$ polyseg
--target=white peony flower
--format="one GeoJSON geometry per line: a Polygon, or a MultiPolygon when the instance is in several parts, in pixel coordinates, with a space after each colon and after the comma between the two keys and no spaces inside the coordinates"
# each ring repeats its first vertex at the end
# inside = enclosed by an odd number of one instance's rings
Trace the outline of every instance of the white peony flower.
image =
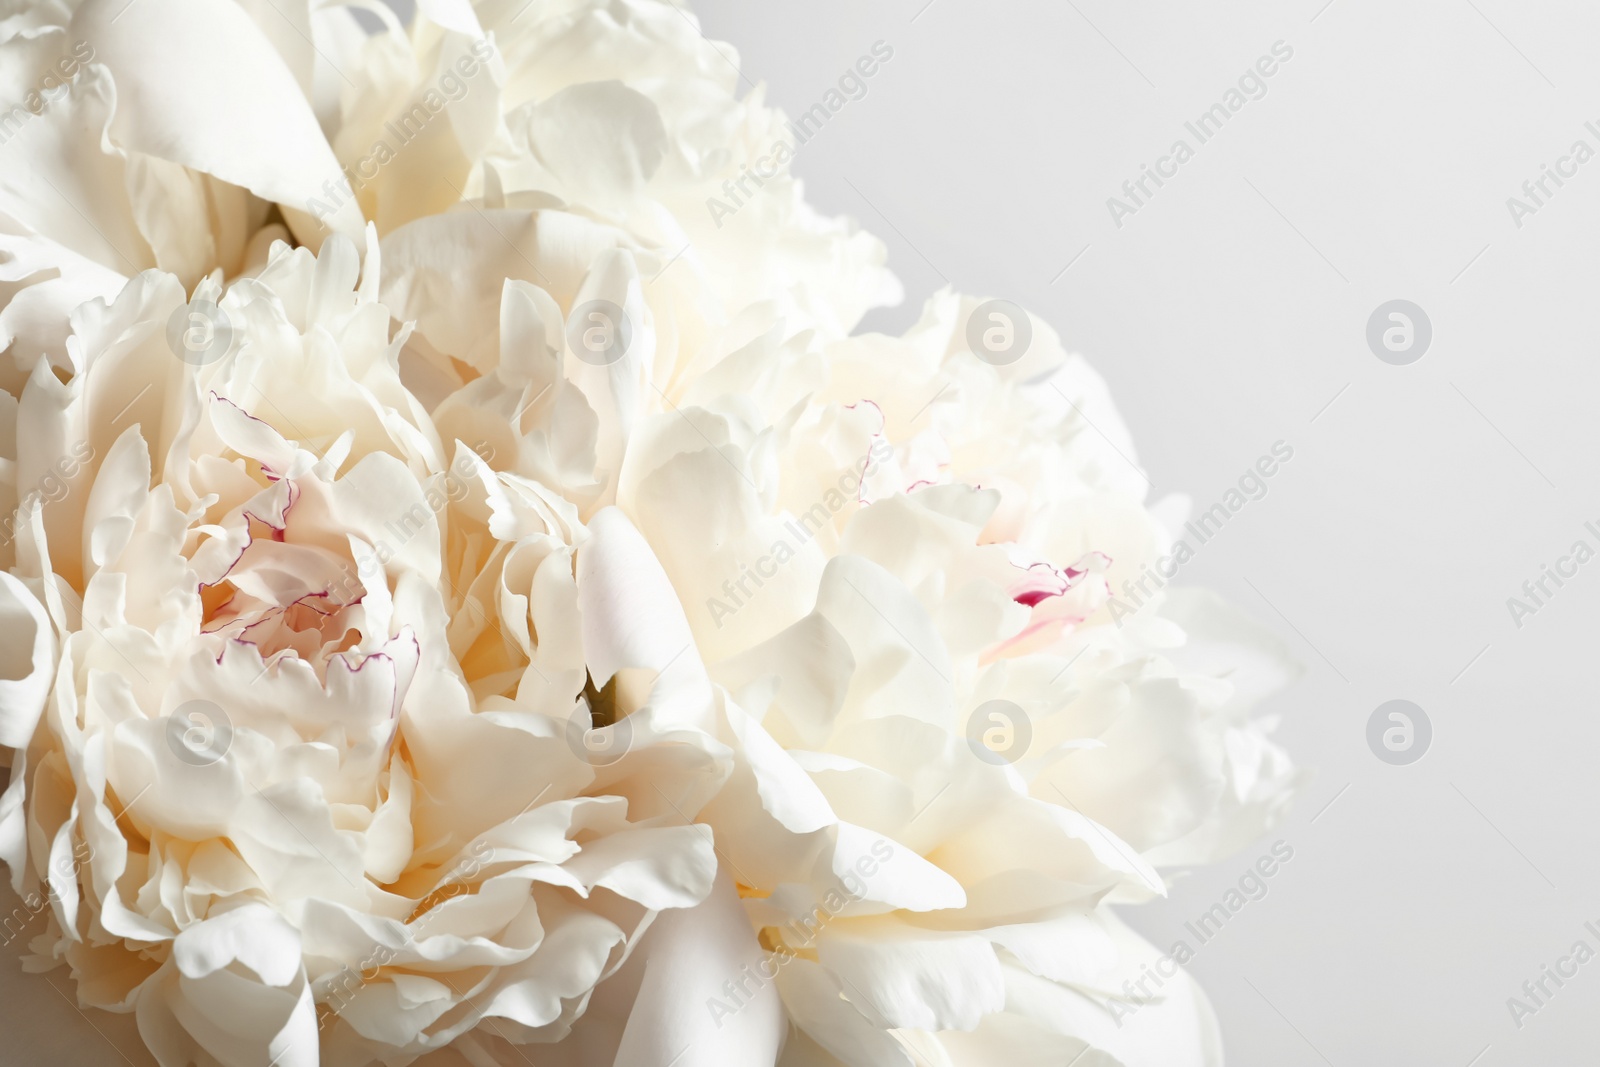
{"type": "MultiPolygon", "coordinates": [[[[1036,320],[1026,360],[1000,368],[973,354],[964,326],[979,304],[938,296],[906,338],[852,337],[821,348],[820,380],[798,400],[784,391],[784,358],[723,361],[720,397],[706,380],[636,435],[619,502],[638,522],[683,600],[694,641],[728,695],[721,735],[740,756],[731,782],[703,814],[736,872],[764,945],[784,964],[773,977],[800,1032],[786,1063],[983,1063],[996,1046],[1034,1045],[1073,1058],[1086,1042],[1129,1063],[1211,1063],[1217,1055],[1203,996],[1188,984],[1119,1028],[1123,983],[1146,950],[1106,909],[1165,892],[1157,865],[1207,863],[1251,840],[1278,817],[1298,776],[1248,713],[1257,699],[1294,675],[1280,645],[1209,597],[1171,595],[1162,610],[1118,627],[1107,611],[1108,581],[1164,551],[1167,534],[1143,507],[1124,432],[1099,380],[1036,320]]],[[[744,996],[729,992],[710,1011],[737,1012],[744,996]]]]}
{"type": "Polygon", "coordinates": [[[710,894],[717,865],[708,834],[688,824],[726,775],[727,751],[694,726],[680,682],[619,668],[646,604],[613,580],[605,554],[570,504],[542,486],[492,469],[459,439],[446,444],[398,378],[387,312],[358,281],[355,247],[331,242],[319,258],[281,246],[259,277],[235,283],[217,305],[209,281],[187,305],[177,279],[154,271],[137,277],[110,306],[88,304],[74,316],[72,338],[85,370],[64,384],[42,363],[17,400],[16,468],[26,478],[59,442],[85,441],[87,454],[57,499],[30,498],[19,510],[13,569],[4,580],[8,636],[34,648],[0,711],[4,738],[21,746],[0,811],[0,849],[20,891],[49,893],[52,917],[32,951],[73,967],[86,1004],[138,1013],[141,1032],[162,1063],[357,1063],[474,1040],[554,1041],[566,1035],[598,981],[617,970],[659,909],[691,907],[710,894]],[[211,316],[212,347],[168,347],[172,326],[211,316]],[[88,858],[66,869],[57,861],[82,846],[88,858]]]}
{"type": "Polygon", "coordinates": [[[656,0],[423,0],[410,27],[372,4],[369,35],[347,6],[15,0],[0,19],[8,89],[49,88],[1,153],[0,243],[0,630],[0,744],[14,750],[0,838],[16,889],[50,901],[29,965],[69,965],[84,1005],[132,1013],[161,1064],[485,1063],[518,1044],[549,1064],[977,1067],[997,1060],[1127,1066],[1220,1063],[1215,1021],[1200,989],[1179,972],[1149,1004],[1126,992],[1157,958],[1112,910],[1165,893],[1163,869],[1216,861],[1273,825],[1301,779],[1252,708],[1296,673],[1277,641],[1207,594],[1166,589],[1127,618],[1108,599],[1171,544],[1102,380],[1020,307],[938,293],[904,337],[851,334],[866,309],[899,297],[875,238],[812,211],[782,169],[729,215],[706,208],[783,138],[784,123],[681,7],[656,0]]]}

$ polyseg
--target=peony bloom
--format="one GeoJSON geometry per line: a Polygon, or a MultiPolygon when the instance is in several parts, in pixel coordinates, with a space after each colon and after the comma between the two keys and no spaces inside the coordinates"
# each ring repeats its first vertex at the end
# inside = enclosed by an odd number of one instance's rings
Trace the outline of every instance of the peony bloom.
{"type": "MultiPolygon", "coordinates": [[[[1276,820],[1298,777],[1249,710],[1295,673],[1278,642],[1207,595],[1175,593],[1119,626],[1107,605],[1110,583],[1166,551],[1168,534],[1141,504],[1121,426],[1100,381],[1036,320],[1028,358],[1004,368],[974,354],[964,325],[980,304],[939,295],[904,339],[865,335],[821,347],[823,379],[797,403],[782,391],[784,355],[727,368],[726,393],[661,415],[643,433],[621,495],[683,599],[686,626],[726,694],[720,735],[739,755],[734,777],[701,817],[717,831],[798,1032],[785,1063],[976,1064],[1004,1049],[1072,1058],[1092,1046],[1129,1063],[1214,1063],[1218,1055],[1204,996],[1180,974],[1155,1009],[1120,1015],[1125,980],[1156,954],[1118,922],[1108,905],[1143,901],[1166,891],[1159,867],[1210,862],[1246,844],[1276,820]],[[781,416],[781,439],[764,438],[781,416]]],[[[737,1010],[743,994],[730,993],[712,1011],[737,1010]]]]}
{"type": "Polygon", "coordinates": [[[1172,509],[1148,507],[1132,444],[1099,376],[1019,307],[939,292],[903,337],[852,333],[866,309],[899,298],[879,243],[847,222],[818,217],[781,169],[730,216],[707,207],[784,137],[784,123],[681,7],[656,0],[424,0],[410,27],[379,8],[262,9],[196,0],[16,2],[0,24],[15,99],[37,85],[40,104],[1,147],[0,244],[0,737],[12,774],[0,806],[0,851],[18,891],[50,902],[27,962],[69,968],[82,1005],[130,1014],[163,1067],[507,1062],[525,1044],[541,1064],[973,1067],[1003,1060],[1137,1066],[1220,1063],[1216,1024],[1201,990],[1180,971],[1153,998],[1128,992],[1157,956],[1113,910],[1166,893],[1168,869],[1216,861],[1277,821],[1300,778],[1252,709],[1296,673],[1279,642],[1208,594],[1163,589],[1129,616],[1110,597],[1170,549],[1172,509]]]}
{"type": "Polygon", "coordinates": [[[41,369],[17,402],[20,470],[39,469],[42,445],[81,439],[80,460],[57,499],[30,497],[19,510],[15,565],[4,581],[8,639],[35,650],[27,690],[6,701],[4,728],[20,747],[0,818],[0,850],[23,888],[48,892],[52,919],[32,950],[74,968],[85,1003],[138,1013],[141,1033],[164,1063],[206,1053],[222,1063],[249,1063],[262,1049],[297,1065],[326,1061],[358,1063],[440,1047],[486,1023],[499,1040],[552,1041],[565,1035],[598,981],[617,969],[658,910],[696,905],[711,893],[717,865],[708,835],[688,824],[726,775],[727,751],[688,721],[671,678],[600,672],[626,650],[639,605],[616,587],[571,504],[538,485],[494,470],[460,440],[446,446],[396,376],[388,313],[358,288],[355,247],[333,241],[319,257],[281,246],[260,277],[237,282],[217,306],[206,283],[190,304],[172,276],[144,273],[109,306],[88,305],[73,324],[86,370],[65,385],[41,369]],[[240,325],[217,362],[197,367],[168,348],[167,324],[205,313],[240,325]]]}

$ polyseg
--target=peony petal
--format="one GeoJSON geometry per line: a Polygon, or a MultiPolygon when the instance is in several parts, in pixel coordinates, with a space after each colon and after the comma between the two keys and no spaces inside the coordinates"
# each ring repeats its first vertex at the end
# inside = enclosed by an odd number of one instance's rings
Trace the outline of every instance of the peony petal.
{"type": "Polygon", "coordinates": [[[729,873],[722,870],[708,899],[693,908],[665,912],[656,919],[635,953],[643,972],[613,1067],[720,1067],[725,1064],[765,1065],[774,1063],[784,1034],[784,1017],[776,986],[764,977],[771,968],[745,918],[729,873]],[[738,995],[729,994],[728,982],[738,983],[738,995]]]}
{"type": "Polygon", "coordinates": [[[657,706],[675,715],[703,721],[710,706],[710,683],[694,647],[694,639],[676,594],[646,541],[621,510],[607,507],[590,519],[591,540],[578,552],[579,607],[582,613],[584,643],[595,685],[602,686],[623,668],[640,668],[661,672],[652,690],[666,700],[657,706]]]}
{"type": "Polygon", "coordinates": [[[658,109],[646,96],[620,83],[599,81],[570,86],[540,102],[527,113],[525,130],[530,150],[553,172],[560,190],[571,190],[571,198],[591,203],[609,213],[624,212],[660,165],[667,150],[665,130],[658,109]]]}
{"type": "Polygon", "coordinates": [[[982,1015],[1001,1010],[1006,1005],[1000,961],[987,937],[954,935],[934,936],[884,920],[854,920],[831,927],[818,946],[818,962],[840,977],[847,998],[869,1017],[890,1028],[970,1030],[977,1026],[982,1015]]]}
{"type": "Polygon", "coordinates": [[[0,630],[6,637],[0,644],[0,746],[20,748],[28,744],[41,715],[54,675],[56,648],[55,632],[43,606],[26,585],[12,574],[0,570],[0,630]]]}
{"type": "Polygon", "coordinates": [[[793,1020],[812,1039],[849,1067],[915,1067],[912,1058],[894,1037],[867,1019],[845,996],[844,987],[826,968],[802,957],[788,962],[779,973],[778,983],[793,1020]]]}
{"type": "Polygon", "coordinates": [[[135,6],[112,0],[87,0],[74,15],[72,32],[96,44],[96,60],[111,70],[121,102],[111,133],[117,144],[207,173],[282,205],[301,241],[317,246],[330,230],[360,241],[363,223],[353,202],[345,202],[329,216],[327,227],[305,214],[311,201],[324,194],[323,185],[341,174],[340,168],[298,83],[278,53],[239,5],[210,3],[205,0],[142,0],[135,6]]]}
{"type": "Polygon", "coordinates": [[[300,939],[293,926],[263,905],[246,905],[187,930],[178,936],[173,945],[174,960],[181,974],[187,978],[201,979],[235,962],[248,966],[266,985],[284,987],[292,982],[300,967],[300,939]]]}

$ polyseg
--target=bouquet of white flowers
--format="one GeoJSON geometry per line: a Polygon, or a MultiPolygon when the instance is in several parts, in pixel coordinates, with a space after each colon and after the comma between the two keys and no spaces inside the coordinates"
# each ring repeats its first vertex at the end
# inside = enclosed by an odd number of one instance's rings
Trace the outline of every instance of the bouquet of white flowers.
{"type": "Polygon", "coordinates": [[[939,292],[903,337],[852,332],[866,311],[900,298],[877,239],[809,208],[786,166],[792,131],[681,6],[656,0],[422,0],[409,27],[374,0],[2,0],[0,119],[0,757],[0,858],[40,918],[21,943],[29,970],[67,967],[82,1008],[134,1015],[146,1063],[249,1067],[534,1063],[544,1067],[1184,1066],[1220,1063],[1215,1023],[1200,989],[1159,955],[1112,911],[1165,893],[1163,869],[1209,862],[1253,840],[1279,817],[1299,778],[1251,709],[1296,672],[1278,643],[1208,594],[1148,588],[1134,611],[1111,596],[1172,548],[1101,378],[1020,307],[939,292]]]}

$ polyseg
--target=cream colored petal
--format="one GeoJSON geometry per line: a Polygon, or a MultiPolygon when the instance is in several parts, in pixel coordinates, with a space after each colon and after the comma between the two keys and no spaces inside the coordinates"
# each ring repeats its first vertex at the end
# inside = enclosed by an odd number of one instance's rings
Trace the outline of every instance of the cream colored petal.
{"type": "Polygon", "coordinates": [[[26,746],[33,735],[55,675],[56,640],[55,631],[41,603],[23,582],[11,574],[0,570],[0,633],[5,634],[0,655],[0,745],[16,748],[26,746]]]}
{"type": "Polygon", "coordinates": [[[284,206],[291,226],[302,240],[316,247],[330,231],[360,240],[363,223],[354,203],[346,203],[330,215],[327,229],[306,214],[307,205],[340,170],[303,91],[277,51],[240,6],[192,0],[158,0],[124,8],[113,0],[90,0],[75,11],[71,32],[96,43],[96,59],[112,73],[121,102],[110,135],[117,144],[215,176],[284,206]]]}

